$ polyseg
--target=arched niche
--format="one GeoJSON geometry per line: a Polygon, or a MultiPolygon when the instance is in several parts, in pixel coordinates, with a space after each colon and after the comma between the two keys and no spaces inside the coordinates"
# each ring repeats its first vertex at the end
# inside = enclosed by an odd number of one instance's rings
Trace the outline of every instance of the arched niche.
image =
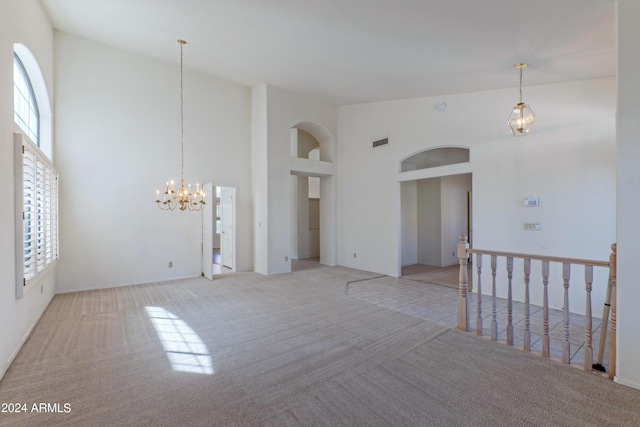
{"type": "Polygon", "coordinates": [[[297,138],[292,138],[291,147],[291,157],[309,158],[309,153],[318,147],[320,152],[319,160],[327,162],[333,162],[334,158],[334,145],[335,143],[333,135],[323,127],[315,123],[309,122],[301,122],[292,127],[292,131],[297,132],[297,138]]]}
{"type": "Polygon", "coordinates": [[[401,161],[400,171],[404,172],[430,168],[442,166],[469,162],[469,148],[448,146],[450,147],[436,147],[423,150],[409,156],[401,161]]]}

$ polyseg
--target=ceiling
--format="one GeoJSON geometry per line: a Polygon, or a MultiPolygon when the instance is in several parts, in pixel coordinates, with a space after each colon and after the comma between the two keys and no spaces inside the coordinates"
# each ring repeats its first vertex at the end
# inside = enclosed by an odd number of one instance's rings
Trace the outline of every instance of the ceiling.
{"type": "Polygon", "coordinates": [[[184,49],[184,67],[248,86],[266,83],[337,105],[450,94],[518,87],[518,71],[512,66],[520,61],[530,64],[524,72],[524,86],[615,76],[616,62],[614,0],[251,0],[40,0],[57,30],[152,58],[177,64],[179,60],[178,38],[188,41],[184,49]]]}

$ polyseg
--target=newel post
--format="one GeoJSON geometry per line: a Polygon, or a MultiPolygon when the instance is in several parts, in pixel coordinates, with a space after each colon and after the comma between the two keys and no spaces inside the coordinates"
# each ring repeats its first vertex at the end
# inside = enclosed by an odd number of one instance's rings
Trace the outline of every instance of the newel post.
{"type": "Polygon", "coordinates": [[[616,372],[616,350],[617,352],[616,343],[617,343],[616,336],[616,318],[617,304],[616,300],[617,296],[617,244],[615,243],[611,245],[612,252],[609,263],[611,286],[611,292],[610,309],[611,313],[610,318],[610,330],[609,355],[609,378],[614,379],[616,372]]]}
{"type": "Polygon", "coordinates": [[[469,331],[469,306],[467,297],[468,281],[467,265],[468,255],[468,249],[469,247],[466,235],[460,235],[457,247],[457,254],[459,261],[459,283],[458,306],[458,329],[465,331],[469,331]]]}

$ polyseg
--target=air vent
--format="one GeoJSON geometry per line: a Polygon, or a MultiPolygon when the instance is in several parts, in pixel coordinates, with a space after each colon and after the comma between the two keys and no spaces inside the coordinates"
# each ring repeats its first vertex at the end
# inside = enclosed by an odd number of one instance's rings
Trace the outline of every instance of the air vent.
{"type": "Polygon", "coordinates": [[[379,140],[375,141],[374,140],[372,144],[373,148],[379,147],[385,145],[387,145],[389,141],[388,138],[386,138],[379,140]]]}

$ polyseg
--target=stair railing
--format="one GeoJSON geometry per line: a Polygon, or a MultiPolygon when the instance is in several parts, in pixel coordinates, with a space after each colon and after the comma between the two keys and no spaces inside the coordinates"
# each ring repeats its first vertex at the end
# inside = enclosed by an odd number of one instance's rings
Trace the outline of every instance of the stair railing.
{"type": "Polygon", "coordinates": [[[591,296],[594,266],[609,269],[609,286],[611,286],[611,316],[609,342],[609,378],[615,376],[616,341],[616,243],[611,246],[612,251],[609,261],[603,261],[546,256],[476,249],[470,249],[465,235],[461,235],[458,245],[459,273],[458,314],[458,329],[469,332],[471,315],[469,300],[470,286],[467,274],[467,265],[470,255],[475,253],[475,264],[477,271],[476,335],[483,336],[482,287],[483,254],[489,256],[490,260],[492,283],[491,299],[492,303],[490,332],[492,340],[498,340],[497,304],[496,289],[497,261],[500,256],[506,258],[507,288],[507,310],[506,345],[514,346],[513,303],[513,281],[514,259],[522,259],[524,275],[524,320],[523,351],[531,351],[530,300],[529,296],[531,267],[531,260],[541,261],[543,294],[542,357],[550,357],[549,312],[548,290],[550,270],[550,263],[560,263],[562,267],[562,279],[564,290],[563,316],[562,363],[569,364],[571,358],[569,292],[571,265],[584,265],[585,289],[585,336],[584,369],[590,372],[593,368],[592,325],[592,307],[591,296]]]}

